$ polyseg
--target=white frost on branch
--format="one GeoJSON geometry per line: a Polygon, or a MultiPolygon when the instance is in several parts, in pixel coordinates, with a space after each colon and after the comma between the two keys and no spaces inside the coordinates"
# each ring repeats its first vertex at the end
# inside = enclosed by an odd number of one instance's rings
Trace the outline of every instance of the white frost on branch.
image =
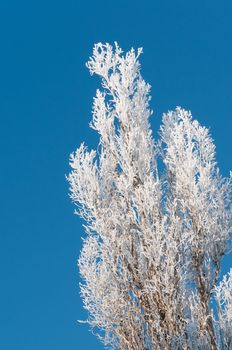
{"type": "Polygon", "coordinates": [[[142,78],[138,59],[142,49],[136,53],[133,49],[124,55],[119,46],[99,43],[94,46],[93,55],[87,64],[91,74],[98,74],[102,80],[102,91],[97,90],[93,105],[93,116],[90,126],[99,133],[100,140],[97,152],[88,150],[83,144],[71,156],[70,163],[73,169],[68,178],[70,185],[70,196],[77,206],[76,213],[85,220],[86,236],[78,263],[82,279],[81,292],[85,308],[88,312],[88,321],[106,345],[125,350],[171,350],[230,349],[227,341],[220,334],[228,335],[231,322],[231,279],[225,280],[215,289],[219,277],[221,257],[226,253],[231,237],[231,211],[230,206],[231,186],[230,179],[222,178],[215,162],[215,147],[207,129],[194,120],[189,112],[179,108],[164,115],[160,131],[160,140],[154,143],[149,122],[152,113],[149,107],[150,87],[142,78]],[[218,315],[214,314],[210,307],[214,289],[219,303],[218,315]],[[162,159],[165,169],[160,176],[158,172],[157,157],[162,159]]]}
{"type": "Polygon", "coordinates": [[[218,314],[219,336],[226,349],[232,349],[232,267],[227,275],[229,276],[224,276],[223,279],[217,287],[215,287],[215,294],[218,310],[218,314]]]}

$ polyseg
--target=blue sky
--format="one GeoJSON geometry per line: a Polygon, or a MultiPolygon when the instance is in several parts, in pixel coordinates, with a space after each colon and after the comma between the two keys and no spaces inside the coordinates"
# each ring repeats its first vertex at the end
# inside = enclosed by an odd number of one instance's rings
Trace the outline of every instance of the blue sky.
{"type": "MultiPolygon", "coordinates": [[[[79,253],[83,231],[80,220],[73,215],[74,208],[68,197],[68,186],[64,176],[69,172],[68,159],[70,153],[84,140],[91,147],[96,146],[97,136],[88,126],[91,116],[92,99],[99,82],[97,78],[91,77],[85,67],[85,63],[91,54],[93,44],[100,41],[112,43],[116,40],[125,51],[132,47],[144,47],[144,53],[141,59],[143,76],[152,86],[152,126],[156,135],[162,113],[179,105],[192,111],[195,118],[205,125],[209,126],[217,147],[217,158],[223,175],[227,175],[230,169],[231,127],[232,45],[232,1],[198,0],[193,1],[169,0],[65,1],[23,1],[0,0],[0,116],[1,120],[0,135],[1,173],[0,268],[1,283],[0,294],[0,348],[6,350],[45,350],[104,349],[99,341],[90,333],[85,325],[78,325],[77,320],[85,317],[79,295],[76,261],[79,253]]],[[[223,272],[228,270],[231,258],[227,257],[223,264],[223,272]]]]}

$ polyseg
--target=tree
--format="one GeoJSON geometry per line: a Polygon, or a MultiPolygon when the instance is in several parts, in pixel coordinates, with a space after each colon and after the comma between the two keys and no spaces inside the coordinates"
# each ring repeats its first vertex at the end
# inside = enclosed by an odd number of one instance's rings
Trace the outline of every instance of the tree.
{"type": "Polygon", "coordinates": [[[149,107],[150,87],[141,77],[138,58],[142,50],[137,53],[132,49],[125,55],[116,43],[114,47],[99,43],[94,46],[93,55],[87,64],[91,74],[101,76],[103,91],[97,90],[93,105],[93,117],[90,126],[99,133],[100,140],[97,151],[88,151],[83,143],[71,157],[70,163],[73,169],[68,178],[70,185],[70,194],[77,207],[76,213],[85,221],[86,236],[78,263],[82,279],[81,292],[85,308],[88,312],[88,322],[98,333],[105,345],[125,350],[178,349],[232,349],[232,269],[218,286],[221,258],[228,252],[231,239],[231,178],[224,178],[220,175],[215,159],[215,147],[208,130],[191,117],[191,113],[179,107],[163,115],[159,141],[154,142],[149,122],[152,113],[149,107]],[[163,162],[163,166],[157,167],[158,158],[163,162]]]}

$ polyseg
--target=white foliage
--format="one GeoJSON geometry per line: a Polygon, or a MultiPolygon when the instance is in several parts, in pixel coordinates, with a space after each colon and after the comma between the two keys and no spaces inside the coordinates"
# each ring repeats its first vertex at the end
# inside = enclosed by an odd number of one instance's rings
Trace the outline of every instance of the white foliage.
{"type": "Polygon", "coordinates": [[[218,321],[221,340],[224,345],[227,349],[232,349],[232,268],[231,268],[228,276],[224,276],[223,279],[217,287],[215,287],[215,295],[218,308],[218,315],[219,321],[218,321]]]}
{"type": "Polygon", "coordinates": [[[164,115],[160,131],[160,142],[153,142],[149,119],[152,113],[149,108],[150,86],[142,79],[138,59],[141,49],[136,53],[133,49],[125,55],[115,42],[115,47],[99,43],[94,46],[93,55],[87,64],[91,74],[101,76],[103,91],[97,90],[93,105],[93,116],[90,126],[99,133],[100,140],[97,152],[88,150],[83,144],[71,156],[70,163],[73,169],[68,178],[70,185],[71,197],[77,206],[77,213],[85,220],[87,233],[79,260],[79,267],[82,278],[81,293],[85,308],[88,312],[88,321],[106,345],[126,350],[181,349],[224,349],[231,338],[231,275],[215,288],[219,275],[221,257],[225,254],[231,237],[230,180],[221,177],[215,161],[215,147],[207,129],[194,120],[189,112],[179,108],[164,115]],[[210,306],[214,289],[219,308],[218,315],[213,314],[210,306]],[[165,168],[162,174],[158,174],[157,157],[162,158],[165,168]]]}

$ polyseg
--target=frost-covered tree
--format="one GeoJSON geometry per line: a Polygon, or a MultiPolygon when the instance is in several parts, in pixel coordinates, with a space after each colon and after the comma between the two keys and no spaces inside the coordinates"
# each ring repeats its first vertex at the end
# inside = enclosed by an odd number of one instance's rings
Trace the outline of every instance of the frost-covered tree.
{"type": "Polygon", "coordinates": [[[230,205],[231,185],[230,178],[224,178],[220,175],[215,159],[215,147],[208,130],[191,117],[191,113],[180,108],[163,115],[159,141],[153,142],[149,119],[152,113],[149,108],[150,86],[142,79],[138,59],[141,49],[137,53],[132,49],[125,56],[116,43],[114,47],[99,43],[94,46],[93,55],[87,64],[91,74],[98,74],[102,80],[102,91],[97,90],[93,105],[93,117],[90,126],[99,133],[99,145],[96,151],[88,151],[83,143],[71,157],[71,165],[73,169],[68,178],[70,185],[71,197],[77,207],[76,213],[84,219],[86,233],[79,261],[79,268],[82,279],[81,292],[85,308],[88,312],[88,322],[105,344],[113,348],[126,350],[211,349],[232,349],[232,272],[218,284],[221,258],[228,252],[231,238],[231,209],[230,205]],[[163,162],[163,166],[157,167],[157,158],[163,162]]]}

